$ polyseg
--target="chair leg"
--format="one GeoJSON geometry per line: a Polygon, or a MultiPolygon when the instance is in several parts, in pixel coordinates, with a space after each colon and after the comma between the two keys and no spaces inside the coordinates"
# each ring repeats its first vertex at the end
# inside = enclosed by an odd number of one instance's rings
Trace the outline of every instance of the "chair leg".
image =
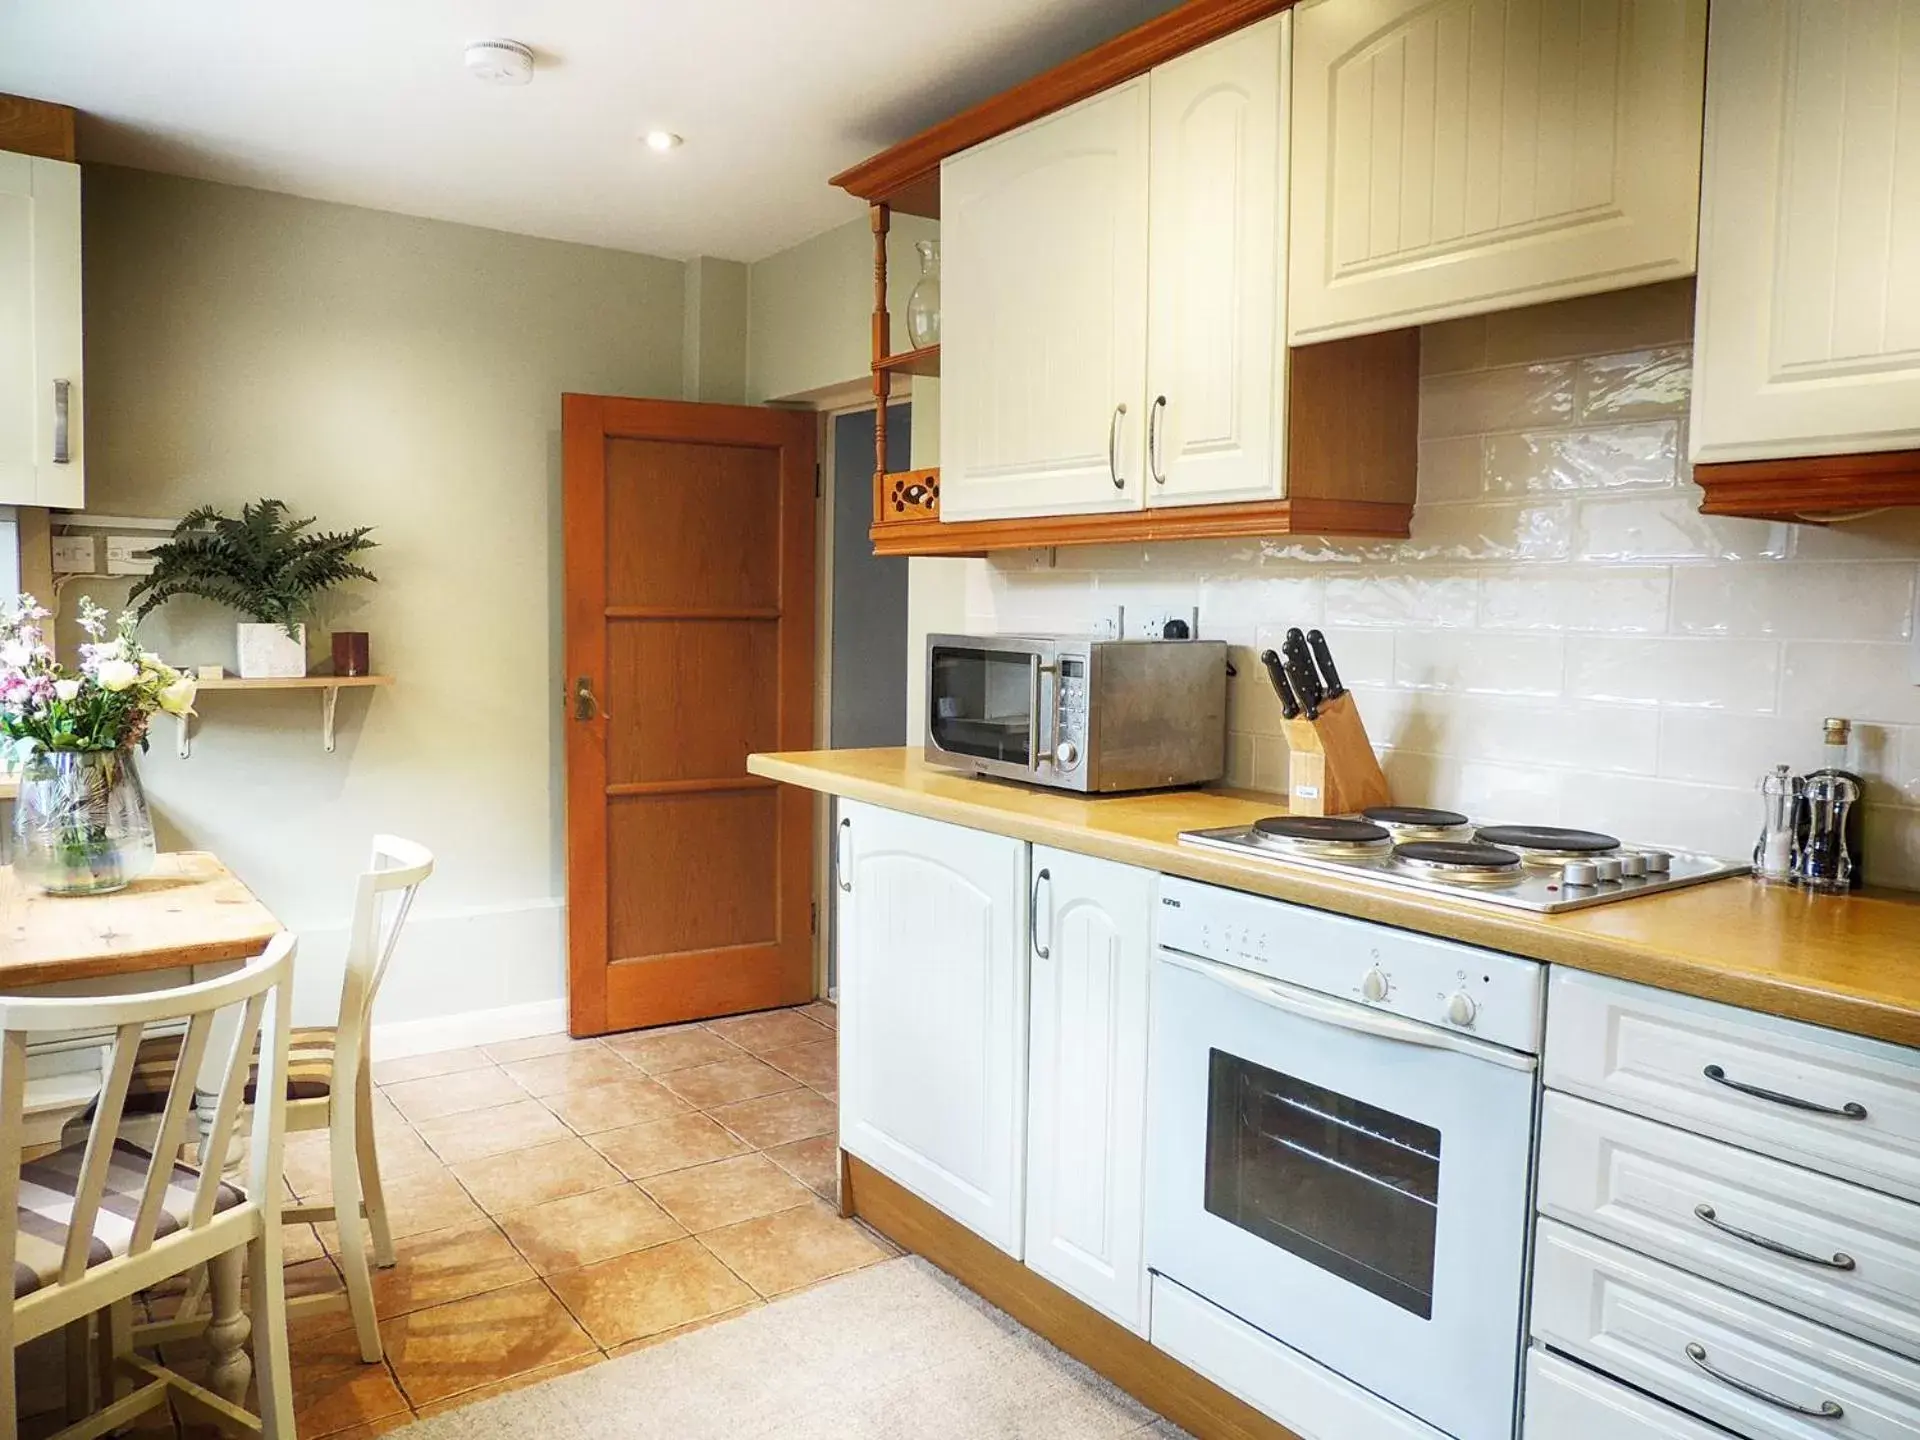
{"type": "Polygon", "coordinates": [[[246,1253],[243,1246],[214,1257],[208,1264],[209,1286],[212,1299],[212,1315],[205,1335],[210,1355],[208,1389],[234,1405],[243,1405],[252,1376],[252,1364],[245,1349],[251,1326],[240,1299],[246,1253]]]}
{"type": "Polygon", "coordinates": [[[262,1440],[296,1440],[295,1418],[291,1384],[287,1309],[284,1285],[284,1259],[280,1224],[277,1216],[269,1215],[262,1235],[249,1247],[251,1265],[250,1286],[257,1317],[253,1340],[257,1368],[259,1413],[262,1427],[262,1440]]]}
{"type": "Polygon", "coordinates": [[[64,1326],[65,1358],[66,1418],[71,1422],[83,1421],[96,1407],[96,1377],[92,1339],[92,1316],[84,1316],[64,1326]]]}
{"type": "Polygon", "coordinates": [[[363,1057],[355,1095],[356,1146],[358,1153],[358,1170],[366,1213],[372,1236],[374,1261],[380,1268],[392,1268],[396,1261],[379,1168],[373,1109],[373,1093],[368,1064],[363,1057]]]}
{"type": "Polygon", "coordinates": [[[99,1398],[102,1405],[108,1405],[130,1394],[134,1385],[120,1365],[121,1359],[133,1354],[133,1303],[131,1299],[122,1299],[100,1312],[98,1336],[99,1398]]]}
{"type": "Polygon", "coordinates": [[[340,1263],[345,1280],[357,1339],[364,1362],[380,1362],[383,1353],[372,1294],[366,1231],[360,1223],[361,1207],[355,1125],[352,1110],[342,1106],[335,1111],[329,1133],[331,1174],[336,1225],[340,1241],[340,1263]]]}

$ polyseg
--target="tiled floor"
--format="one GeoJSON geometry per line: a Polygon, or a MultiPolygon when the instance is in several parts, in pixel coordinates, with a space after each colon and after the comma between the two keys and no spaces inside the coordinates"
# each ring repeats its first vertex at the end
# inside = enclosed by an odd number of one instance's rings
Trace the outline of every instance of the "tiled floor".
{"type": "MultiPolygon", "coordinates": [[[[376,1126],[399,1264],[373,1276],[387,1361],[362,1365],[344,1306],[296,1318],[292,1338],[299,1431],[304,1440],[366,1440],[422,1416],[582,1367],[899,1253],[869,1230],[836,1215],[835,1010],[821,1005],[576,1042],[562,1035],[375,1064],[376,1126]]],[[[335,1227],[326,1223],[287,1231],[290,1294],[340,1290],[335,1227]]],[[[290,1137],[286,1166],[290,1188],[307,1203],[325,1203],[330,1190],[324,1135],[290,1137]]]]}

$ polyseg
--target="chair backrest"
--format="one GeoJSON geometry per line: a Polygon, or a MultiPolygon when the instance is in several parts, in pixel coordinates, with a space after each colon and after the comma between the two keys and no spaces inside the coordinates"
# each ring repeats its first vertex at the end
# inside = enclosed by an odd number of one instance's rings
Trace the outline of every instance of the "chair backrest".
{"type": "Polygon", "coordinates": [[[354,1080],[366,1054],[366,1040],[373,1004],[386,974],[417,890],[434,869],[434,856],[422,845],[389,835],[378,835],[373,840],[371,865],[357,880],[344,975],[335,1051],[336,1085],[343,1093],[354,1080]]]}
{"type": "MultiPolygon", "coordinates": [[[[186,1236],[214,1220],[232,1137],[257,1059],[257,1080],[246,1205],[277,1204],[280,1198],[294,936],[282,933],[245,967],[219,979],[143,994],[79,998],[0,997],[0,1231],[0,1260],[11,1277],[20,1241],[14,1219],[20,1200],[20,1156],[28,1043],[33,1036],[75,1031],[114,1032],[103,1085],[74,1182],[72,1211],[56,1286],[71,1285],[83,1279],[113,1165],[127,1165],[127,1149],[116,1149],[128,1088],[144,1032],[149,1025],[185,1021],[179,1058],[131,1219],[127,1258],[136,1259],[154,1247],[168,1189],[179,1184],[175,1163],[195,1108],[197,1079],[223,1014],[233,1016],[232,1039],[223,1056],[217,1100],[187,1221],[170,1238],[186,1236]]],[[[136,1191],[116,1182],[112,1214],[126,1220],[126,1198],[136,1191]]]]}

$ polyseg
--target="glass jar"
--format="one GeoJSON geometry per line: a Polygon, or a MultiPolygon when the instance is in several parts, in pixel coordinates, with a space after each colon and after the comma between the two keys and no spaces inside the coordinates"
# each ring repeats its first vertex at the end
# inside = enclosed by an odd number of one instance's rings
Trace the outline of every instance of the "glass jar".
{"type": "Polygon", "coordinates": [[[103,751],[37,751],[22,764],[14,810],[13,866],[18,879],[54,895],[91,895],[120,890],[152,869],[157,854],[153,826],[131,748],[103,751]]]}
{"type": "Polygon", "coordinates": [[[921,263],[921,276],[909,298],[906,315],[911,346],[916,349],[939,344],[941,328],[940,258],[938,241],[924,240],[915,244],[921,263]]]}

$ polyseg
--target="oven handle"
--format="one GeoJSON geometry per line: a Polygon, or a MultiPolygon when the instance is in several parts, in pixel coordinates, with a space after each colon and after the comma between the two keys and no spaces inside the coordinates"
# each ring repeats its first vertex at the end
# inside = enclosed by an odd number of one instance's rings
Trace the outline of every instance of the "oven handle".
{"type": "Polygon", "coordinates": [[[1486,1042],[1409,1020],[1216,963],[1162,949],[1158,952],[1161,961],[1187,970],[1266,1005],[1301,1018],[1377,1038],[1457,1053],[1529,1074],[1537,1069],[1537,1059],[1486,1042]]]}

